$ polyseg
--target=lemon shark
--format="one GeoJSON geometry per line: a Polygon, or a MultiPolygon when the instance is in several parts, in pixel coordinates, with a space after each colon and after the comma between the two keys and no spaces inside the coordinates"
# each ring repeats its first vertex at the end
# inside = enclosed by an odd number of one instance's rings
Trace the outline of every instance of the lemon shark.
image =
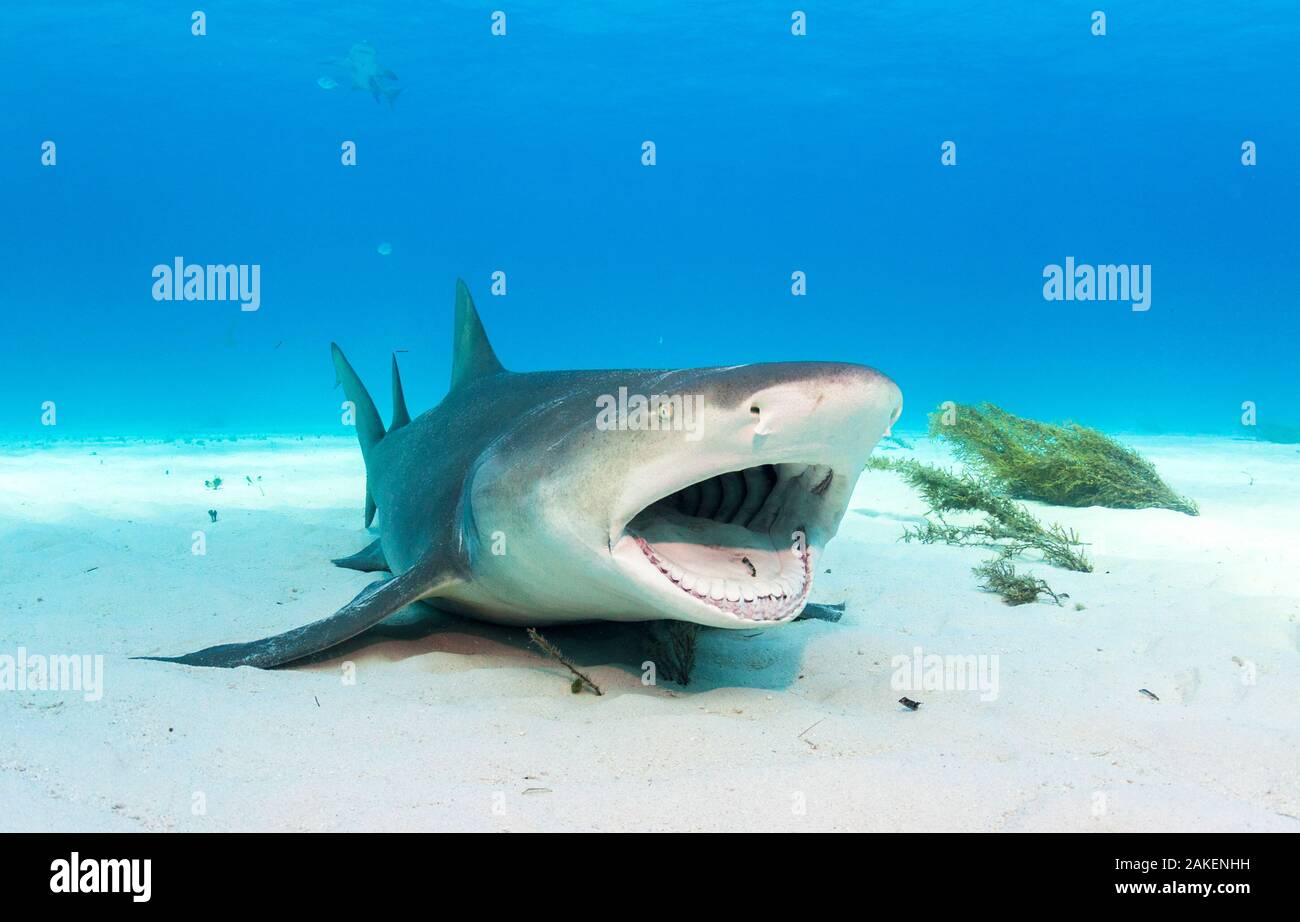
{"type": "Polygon", "coordinates": [[[594,620],[641,621],[672,619],[720,628],[770,627],[791,622],[805,609],[821,552],[838,528],[865,460],[902,411],[901,391],[889,377],[863,365],[822,362],[776,363],[673,370],[593,370],[514,373],[499,363],[464,282],[456,283],[453,366],[449,392],[439,405],[412,420],[408,414],[395,355],[392,364],[392,421],[386,429],[370,395],[337,345],[331,345],[335,372],[356,412],[356,428],[366,469],[366,528],[379,512],[378,539],[357,554],[334,561],[338,566],[387,574],[329,617],[269,638],[216,646],[178,657],[151,657],[196,666],[278,666],[347,641],[417,600],[460,615],[507,625],[543,625],[594,620]]]}

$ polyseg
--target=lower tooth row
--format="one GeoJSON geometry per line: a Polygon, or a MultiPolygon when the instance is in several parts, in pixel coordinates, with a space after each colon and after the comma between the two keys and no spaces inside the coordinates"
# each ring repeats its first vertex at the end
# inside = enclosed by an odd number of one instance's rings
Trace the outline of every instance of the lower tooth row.
{"type": "Polygon", "coordinates": [[[711,579],[697,576],[672,566],[666,567],[660,562],[659,569],[686,590],[717,600],[726,599],[733,602],[741,601],[752,602],[759,598],[792,597],[797,594],[795,587],[799,582],[783,576],[780,580],[741,584],[735,580],[711,579]]]}
{"type": "MultiPolygon", "coordinates": [[[[685,590],[701,599],[707,598],[714,602],[755,603],[761,606],[775,606],[767,617],[779,618],[789,602],[803,592],[802,561],[789,561],[778,579],[758,581],[743,585],[733,580],[703,577],[685,571],[669,561],[661,559],[647,543],[642,545],[643,550],[656,567],[685,590]]],[[[764,619],[761,611],[757,618],[764,619]]]]}

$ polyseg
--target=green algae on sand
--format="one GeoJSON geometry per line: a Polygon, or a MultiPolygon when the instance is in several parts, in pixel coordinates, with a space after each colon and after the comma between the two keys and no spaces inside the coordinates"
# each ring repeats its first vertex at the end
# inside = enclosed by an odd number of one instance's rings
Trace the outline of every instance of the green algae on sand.
{"type": "Polygon", "coordinates": [[[923,525],[907,528],[900,540],[925,544],[943,543],[962,546],[985,546],[996,548],[1003,557],[1017,556],[1030,549],[1037,549],[1049,564],[1080,572],[1091,572],[1093,567],[1083,550],[1083,542],[1078,535],[1056,523],[1044,526],[1023,506],[1004,495],[994,483],[967,473],[955,473],[911,459],[871,458],[868,469],[895,471],[926,500],[937,520],[927,519],[923,525]],[[954,525],[943,519],[943,513],[980,512],[986,516],[980,524],[954,525]]]}
{"type": "Polygon", "coordinates": [[[1195,516],[1199,513],[1196,503],[1170,489],[1147,459],[1098,431],[1072,423],[1061,426],[1017,417],[987,402],[978,406],[950,404],[930,415],[930,435],[945,440],[959,459],[985,477],[1001,483],[1010,497],[1072,507],[1098,506],[1123,509],[1164,508],[1195,516]]]}
{"type": "Polygon", "coordinates": [[[983,579],[980,587],[986,591],[994,592],[1000,595],[1006,604],[1013,606],[1035,602],[1042,595],[1049,595],[1059,607],[1063,598],[1069,598],[1064,594],[1059,594],[1052,590],[1046,582],[1031,575],[1019,573],[1007,557],[998,557],[989,560],[973,568],[972,572],[983,579]]]}

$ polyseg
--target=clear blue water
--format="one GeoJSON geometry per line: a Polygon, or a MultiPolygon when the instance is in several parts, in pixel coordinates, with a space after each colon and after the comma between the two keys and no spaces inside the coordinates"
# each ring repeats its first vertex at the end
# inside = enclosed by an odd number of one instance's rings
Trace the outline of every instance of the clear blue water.
{"type": "Polygon", "coordinates": [[[906,394],[905,429],[941,400],[994,401],[1022,414],[1123,430],[1240,433],[1241,402],[1255,401],[1263,425],[1300,426],[1298,286],[1300,282],[1300,10],[1292,3],[807,3],[808,35],[790,35],[791,3],[713,2],[509,3],[506,37],[491,36],[488,4],[198,2],[207,14],[207,36],[191,36],[189,7],[160,3],[7,3],[0,7],[0,194],[4,198],[0,434],[42,439],[41,402],[56,401],[59,436],[340,432],[328,342],[338,340],[386,410],[388,352],[400,348],[411,410],[433,406],[446,387],[454,278],[468,280],[498,353],[509,368],[660,367],[803,359],[863,361],[894,376],[906,394]],[[1134,313],[1125,302],[1045,302],[1042,268],[1070,256],[1082,262],[1151,264],[1151,310],[1134,313]],[[154,301],[152,268],[180,256],[189,262],[259,264],[262,308],[242,313],[234,303],[154,301]],[[367,39],[404,91],[390,109],[322,62],[367,39]],[[1090,35],[1089,12],[1099,4],[1108,14],[1106,37],[1090,35]],[[489,295],[492,271],[507,272],[508,295],[489,295]],[[357,142],[358,166],[340,165],[342,141],[357,142]],[[792,271],[808,273],[808,295],[790,295],[792,271]],[[1258,144],[1258,166],[1240,164],[1242,141],[1258,144]],[[943,141],[957,142],[957,166],[940,165],[943,141]],[[44,140],[57,142],[57,166],[40,164],[44,140]],[[641,165],[642,141],[657,144],[657,165],[641,165]]]}

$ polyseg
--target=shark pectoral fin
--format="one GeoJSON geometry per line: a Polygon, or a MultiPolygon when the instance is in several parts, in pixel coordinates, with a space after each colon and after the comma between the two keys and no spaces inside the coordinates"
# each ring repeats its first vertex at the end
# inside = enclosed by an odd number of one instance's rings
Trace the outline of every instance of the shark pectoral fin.
{"type": "Polygon", "coordinates": [[[380,538],[376,540],[362,550],[352,555],[342,558],[332,559],[333,563],[338,566],[364,572],[388,571],[390,567],[386,560],[380,538]]]}
{"type": "Polygon", "coordinates": [[[349,603],[329,617],[283,633],[251,642],[219,645],[176,657],[139,657],[194,666],[231,668],[241,666],[268,668],[285,664],[332,647],[357,635],[433,590],[455,583],[462,578],[457,568],[427,558],[410,570],[392,579],[377,581],[368,586],[349,603]]]}
{"type": "Polygon", "coordinates": [[[396,80],[400,79],[397,75],[390,70],[385,69],[382,74],[383,77],[390,80],[396,80]]]}
{"type": "Polygon", "coordinates": [[[839,622],[845,611],[845,603],[832,604],[810,603],[806,604],[803,610],[794,620],[798,621],[813,619],[834,622],[839,622]]]}

